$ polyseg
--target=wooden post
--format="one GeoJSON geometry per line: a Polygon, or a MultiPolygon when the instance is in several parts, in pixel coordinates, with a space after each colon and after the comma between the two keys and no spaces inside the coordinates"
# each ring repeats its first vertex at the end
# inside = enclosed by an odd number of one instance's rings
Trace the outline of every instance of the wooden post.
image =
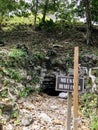
{"type": "Polygon", "coordinates": [[[3,126],[0,122],[0,130],[3,130],[3,126]]]}
{"type": "Polygon", "coordinates": [[[78,126],[77,122],[78,116],[78,55],[79,51],[78,53],[79,49],[78,47],[75,47],[74,54],[74,92],[73,99],[74,97],[73,101],[74,99],[73,103],[74,109],[74,113],[73,126],[73,130],[77,130],[78,126]]]}
{"type": "Polygon", "coordinates": [[[66,130],[71,130],[71,113],[72,101],[72,92],[68,92],[68,96],[67,107],[67,117],[66,126],[66,130]]]}

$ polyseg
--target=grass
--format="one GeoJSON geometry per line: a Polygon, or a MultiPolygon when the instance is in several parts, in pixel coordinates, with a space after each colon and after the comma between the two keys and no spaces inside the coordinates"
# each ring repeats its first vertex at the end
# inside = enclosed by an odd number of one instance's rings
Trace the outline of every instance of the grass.
{"type": "Polygon", "coordinates": [[[22,51],[24,50],[14,48],[9,52],[8,56],[11,57],[16,58],[20,58],[26,55],[26,52],[22,51]]]}
{"type": "MultiPolygon", "coordinates": [[[[16,28],[16,26],[23,25],[34,25],[34,15],[30,14],[32,15],[26,16],[28,17],[20,16],[22,17],[17,16],[9,17],[11,18],[5,17],[2,23],[3,27],[2,25],[2,30],[5,31],[10,31],[16,28]]],[[[37,19],[36,24],[40,23],[40,22],[42,18],[42,14],[39,13],[37,17],[37,19]]],[[[46,19],[47,20],[51,19],[47,16],[46,19]]]]}

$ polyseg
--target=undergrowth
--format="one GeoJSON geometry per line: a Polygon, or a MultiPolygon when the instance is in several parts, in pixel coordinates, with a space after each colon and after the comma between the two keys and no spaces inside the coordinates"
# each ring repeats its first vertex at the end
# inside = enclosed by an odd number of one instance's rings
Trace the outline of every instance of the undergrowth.
{"type": "Polygon", "coordinates": [[[89,119],[90,119],[90,130],[98,130],[98,112],[97,114],[98,108],[98,95],[91,93],[85,93],[82,97],[82,104],[81,109],[83,114],[89,119]]]}

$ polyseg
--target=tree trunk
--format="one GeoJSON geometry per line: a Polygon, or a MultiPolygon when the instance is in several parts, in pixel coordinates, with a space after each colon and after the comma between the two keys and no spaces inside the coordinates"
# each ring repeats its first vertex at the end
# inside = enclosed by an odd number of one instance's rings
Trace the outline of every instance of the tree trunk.
{"type": "Polygon", "coordinates": [[[85,4],[86,12],[86,16],[87,30],[87,45],[92,45],[93,44],[92,39],[92,30],[91,17],[90,4],[90,0],[85,0],[85,4]]]}
{"type": "Polygon", "coordinates": [[[38,0],[36,0],[35,6],[35,10],[34,21],[34,30],[36,30],[36,23],[38,10],[38,0]]]}
{"type": "Polygon", "coordinates": [[[49,0],[46,0],[45,3],[43,12],[42,23],[45,23],[45,20],[47,11],[49,0]]]}
{"type": "Polygon", "coordinates": [[[56,6],[56,1],[54,0],[53,1],[54,9],[56,8],[55,4],[56,6]]]}

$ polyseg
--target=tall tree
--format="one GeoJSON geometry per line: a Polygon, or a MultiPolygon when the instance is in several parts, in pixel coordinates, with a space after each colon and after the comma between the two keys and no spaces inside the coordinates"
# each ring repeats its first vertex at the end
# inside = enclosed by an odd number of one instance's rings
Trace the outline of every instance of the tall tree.
{"type": "Polygon", "coordinates": [[[34,31],[36,28],[36,23],[38,10],[38,0],[35,0],[35,4],[34,8],[35,6],[34,15],[34,31]]]}
{"type": "Polygon", "coordinates": [[[48,7],[49,0],[45,0],[45,3],[43,11],[42,23],[45,23],[45,20],[48,7]]]}
{"type": "Polygon", "coordinates": [[[91,15],[90,4],[90,0],[85,0],[85,5],[86,15],[87,29],[87,45],[92,45],[93,44],[92,37],[92,28],[91,19],[91,15]]]}

